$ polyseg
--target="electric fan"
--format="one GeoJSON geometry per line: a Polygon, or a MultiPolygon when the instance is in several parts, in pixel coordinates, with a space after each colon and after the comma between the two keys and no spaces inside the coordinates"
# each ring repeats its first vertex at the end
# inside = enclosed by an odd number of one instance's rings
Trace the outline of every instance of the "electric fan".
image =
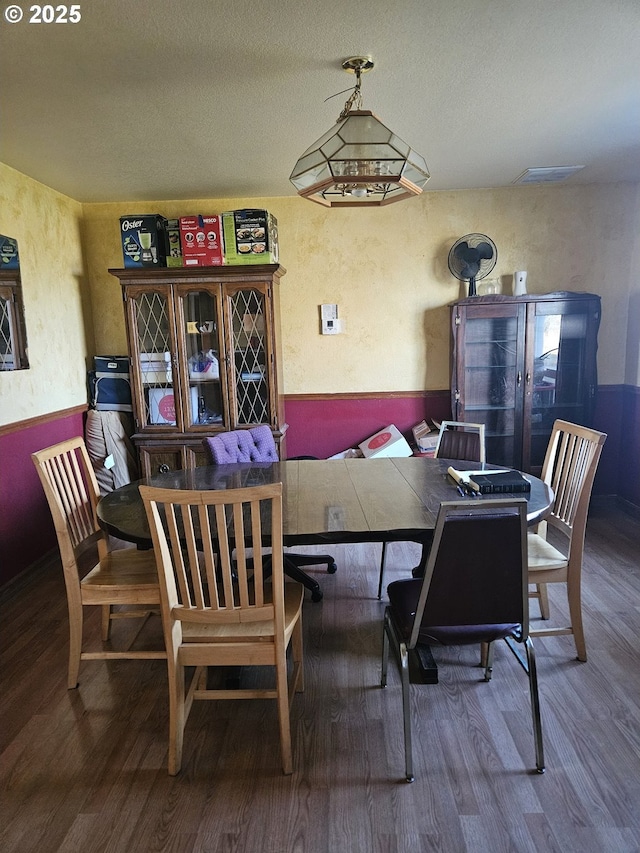
{"type": "Polygon", "coordinates": [[[476,281],[486,277],[493,269],[497,260],[497,249],[494,242],[485,235],[476,233],[464,236],[456,241],[449,252],[448,261],[449,271],[460,281],[469,281],[468,296],[476,296],[476,281]]]}

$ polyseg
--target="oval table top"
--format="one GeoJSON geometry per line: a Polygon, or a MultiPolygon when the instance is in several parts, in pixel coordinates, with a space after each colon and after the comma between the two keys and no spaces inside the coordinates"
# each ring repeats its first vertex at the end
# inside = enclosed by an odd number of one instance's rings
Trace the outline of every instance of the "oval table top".
{"type": "MultiPolygon", "coordinates": [[[[428,541],[434,526],[441,501],[468,501],[477,505],[482,504],[483,496],[461,496],[447,470],[451,464],[458,470],[478,470],[478,463],[425,457],[391,458],[320,460],[292,460],[270,463],[247,463],[201,467],[191,470],[179,470],[136,481],[110,492],[99,501],[97,513],[100,526],[112,535],[143,547],[151,547],[151,537],[138,487],[143,484],[175,489],[229,489],[275,482],[283,482],[283,532],[286,545],[383,541],[428,541]]],[[[529,474],[523,474],[532,483],[529,493],[490,495],[484,497],[526,497],[528,504],[528,523],[535,524],[549,514],[553,501],[553,491],[539,479],[529,474]]],[[[501,467],[487,464],[486,469],[501,467]]]]}

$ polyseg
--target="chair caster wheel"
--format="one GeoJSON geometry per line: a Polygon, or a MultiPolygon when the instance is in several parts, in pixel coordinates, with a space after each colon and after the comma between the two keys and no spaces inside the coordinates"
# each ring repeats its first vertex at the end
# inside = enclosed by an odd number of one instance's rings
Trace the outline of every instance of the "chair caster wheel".
{"type": "Polygon", "coordinates": [[[338,569],[336,562],[335,561],[331,563],[327,566],[327,571],[329,574],[333,574],[337,572],[337,567],[338,569]]]}
{"type": "Polygon", "coordinates": [[[319,589],[311,591],[311,598],[312,602],[317,602],[321,601],[323,597],[323,592],[319,589]]]}

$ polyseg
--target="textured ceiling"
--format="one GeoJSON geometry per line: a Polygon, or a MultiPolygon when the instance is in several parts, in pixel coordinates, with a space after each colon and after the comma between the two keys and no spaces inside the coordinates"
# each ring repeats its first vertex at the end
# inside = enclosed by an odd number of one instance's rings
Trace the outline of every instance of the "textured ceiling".
{"type": "Polygon", "coordinates": [[[83,0],[79,24],[29,24],[30,4],[19,0],[25,16],[19,24],[0,20],[0,161],[82,202],[277,196],[296,194],[287,177],[300,153],[334,124],[348,94],[325,100],[355,83],[340,67],[344,57],[370,53],[377,67],[362,78],[363,107],[372,111],[427,160],[432,176],[426,191],[510,185],[526,167],[585,165],[568,183],[640,180],[640,3],[636,0],[396,0],[316,0],[306,4],[296,0],[182,0],[83,0]]]}

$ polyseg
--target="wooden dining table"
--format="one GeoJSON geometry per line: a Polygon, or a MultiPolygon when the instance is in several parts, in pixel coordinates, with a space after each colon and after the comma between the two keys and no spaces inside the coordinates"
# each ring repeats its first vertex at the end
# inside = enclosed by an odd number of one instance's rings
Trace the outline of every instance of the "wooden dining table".
{"type": "MultiPolygon", "coordinates": [[[[458,469],[478,470],[478,463],[425,457],[319,460],[302,459],[268,463],[239,463],[173,471],[130,483],[103,496],[96,507],[99,525],[110,534],[144,548],[151,547],[151,536],[138,486],[144,484],[173,489],[231,489],[276,482],[283,483],[283,537],[286,546],[395,541],[416,542],[423,546],[423,562],[431,541],[440,504],[444,501],[468,501],[471,506],[482,507],[483,496],[461,495],[447,470],[451,464],[458,469]]],[[[525,474],[531,485],[530,492],[521,494],[505,493],[501,497],[525,497],[528,503],[527,518],[531,526],[549,514],[554,498],[552,490],[538,478],[525,474]]],[[[438,669],[429,646],[419,644],[410,656],[410,680],[424,683],[438,683],[438,669]]],[[[321,600],[321,592],[313,600],[321,600]]]]}
{"type": "MultiPolygon", "coordinates": [[[[276,482],[283,483],[283,533],[286,546],[377,541],[409,541],[421,543],[430,541],[441,501],[463,500],[480,507],[484,496],[461,496],[447,470],[452,463],[458,469],[478,469],[478,463],[425,457],[399,458],[318,460],[291,460],[268,463],[238,463],[175,471],[132,482],[103,496],[98,503],[97,514],[100,526],[112,535],[143,547],[151,547],[151,537],[138,486],[143,484],[172,489],[230,489],[276,482]]],[[[538,478],[525,474],[531,485],[531,491],[522,495],[528,499],[528,524],[534,524],[544,518],[551,508],[553,497],[551,489],[538,478]]],[[[503,497],[515,497],[510,492],[503,497]]]]}

